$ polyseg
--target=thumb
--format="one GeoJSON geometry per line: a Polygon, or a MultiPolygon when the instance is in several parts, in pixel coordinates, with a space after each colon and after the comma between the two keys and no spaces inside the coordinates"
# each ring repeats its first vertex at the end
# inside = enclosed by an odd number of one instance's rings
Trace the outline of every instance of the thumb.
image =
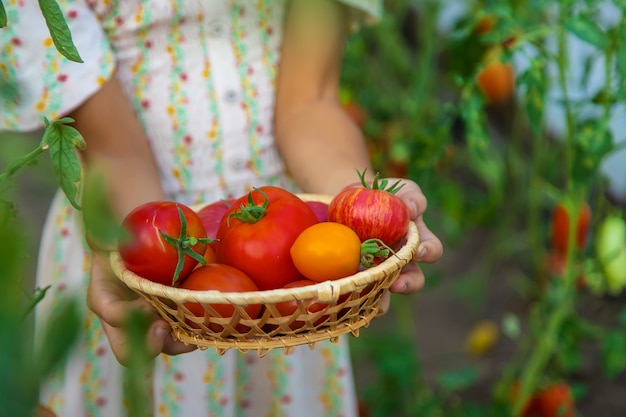
{"type": "Polygon", "coordinates": [[[157,356],[163,351],[170,333],[170,326],[163,320],[155,320],[151,325],[148,330],[146,337],[147,346],[149,353],[153,356],[157,356]]]}

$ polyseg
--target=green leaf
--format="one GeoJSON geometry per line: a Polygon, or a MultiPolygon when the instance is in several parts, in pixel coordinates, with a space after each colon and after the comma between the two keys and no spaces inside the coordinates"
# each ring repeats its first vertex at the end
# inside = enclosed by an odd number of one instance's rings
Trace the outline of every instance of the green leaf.
{"type": "Polygon", "coordinates": [[[620,76],[619,93],[618,91],[619,96],[623,96],[626,92],[626,25],[622,25],[619,30],[617,46],[615,53],[617,74],[621,75],[620,76]]]}
{"type": "Polygon", "coordinates": [[[72,299],[61,300],[58,308],[50,317],[48,322],[42,327],[44,333],[36,355],[37,359],[38,373],[41,377],[45,377],[64,361],[67,357],[70,350],[78,338],[80,327],[80,317],[77,300],[72,299]]]}
{"type": "Polygon", "coordinates": [[[608,45],[608,39],[606,34],[594,21],[583,16],[579,16],[568,20],[564,24],[565,28],[580,39],[601,49],[605,49],[608,45]]]}
{"type": "Polygon", "coordinates": [[[436,378],[438,384],[447,392],[454,392],[468,387],[474,384],[478,379],[478,373],[475,367],[467,367],[463,369],[440,373],[436,378]]]}
{"type": "Polygon", "coordinates": [[[152,357],[149,352],[145,340],[145,336],[152,322],[150,318],[144,313],[137,311],[133,311],[125,324],[125,328],[127,332],[129,345],[128,352],[128,366],[124,368],[123,376],[126,398],[131,399],[128,404],[128,416],[147,417],[151,415],[151,399],[150,390],[151,380],[149,377],[153,364],[152,357]]]}
{"type": "Polygon", "coordinates": [[[60,53],[68,59],[75,62],[82,63],[83,61],[78,52],[74,44],[70,30],[65,20],[63,13],[56,0],[38,0],[40,8],[55,46],[60,53]]]}
{"type": "Polygon", "coordinates": [[[529,123],[531,128],[536,135],[540,135],[542,130],[545,104],[546,84],[546,80],[545,59],[540,57],[532,59],[529,69],[521,75],[521,83],[526,85],[525,108],[529,123]]]}
{"type": "Polygon", "coordinates": [[[626,355],[623,353],[626,352],[626,334],[621,330],[617,331],[613,331],[607,334],[602,344],[602,357],[603,369],[608,378],[613,378],[622,373],[626,368],[626,355]]]}
{"type": "Polygon", "coordinates": [[[600,168],[600,164],[606,155],[612,151],[614,145],[612,133],[601,120],[589,120],[583,122],[577,126],[576,140],[574,149],[575,155],[572,177],[575,184],[590,184],[600,168]]]}
{"type": "Polygon", "coordinates": [[[7,23],[7,16],[6,11],[2,2],[1,0],[0,3],[0,28],[2,28],[6,27],[7,23]]]}
{"type": "Polygon", "coordinates": [[[82,168],[76,149],[85,149],[86,145],[84,140],[78,131],[72,127],[66,124],[74,121],[69,118],[64,118],[50,123],[46,118],[44,121],[46,126],[42,141],[42,144],[49,147],[51,161],[53,170],[61,188],[74,208],[81,210],[81,208],[77,201],[78,192],[79,190],[78,185],[81,179],[82,173],[82,168]]]}
{"type": "Polygon", "coordinates": [[[95,247],[103,249],[111,249],[115,248],[122,232],[119,219],[115,216],[109,200],[105,191],[105,179],[103,175],[91,173],[88,182],[89,185],[84,187],[82,199],[83,219],[89,242],[95,247]]]}

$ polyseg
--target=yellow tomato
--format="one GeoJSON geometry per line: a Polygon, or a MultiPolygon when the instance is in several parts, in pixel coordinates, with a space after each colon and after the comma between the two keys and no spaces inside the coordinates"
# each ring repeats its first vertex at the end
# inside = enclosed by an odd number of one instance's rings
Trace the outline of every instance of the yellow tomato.
{"type": "Polygon", "coordinates": [[[290,251],[293,262],[298,271],[307,278],[317,282],[342,278],[353,274],[358,271],[360,260],[361,241],[355,232],[349,227],[339,223],[331,222],[321,222],[307,228],[299,235],[292,246],[290,251]]]}
{"type": "Polygon", "coordinates": [[[497,341],[498,340],[499,332],[497,325],[493,322],[488,320],[477,322],[470,330],[466,342],[466,351],[471,355],[476,357],[481,356],[493,348],[497,341]]]}

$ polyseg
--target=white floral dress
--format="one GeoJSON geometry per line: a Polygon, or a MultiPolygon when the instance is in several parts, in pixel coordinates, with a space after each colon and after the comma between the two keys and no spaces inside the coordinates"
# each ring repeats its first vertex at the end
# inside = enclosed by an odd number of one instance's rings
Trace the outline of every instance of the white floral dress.
{"type": "MultiPolygon", "coordinates": [[[[72,63],[61,56],[55,49],[36,2],[28,0],[5,0],[9,25],[0,31],[0,86],[0,129],[26,131],[41,128],[43,117],[53,119],[63,116],[99,89],[114,73],[121,81],[144,126],[159,167],[163,186],[168,196],[190,205],[244,193],[252,185],[273,184],[292,187],[274,145],[272,126],[275,82],[285,5],[283,0],[59,0],[84,63],[72,63]]],[[[213,349],[176,356],[158,356],[152,388],[156,417],[185,416],[308,416],[349,417],[357,415],[350,360],[346,339],[337,344],[319,344],[316,349],[298,348],[289,356],[278,350],[264,357],[231,351],[220,357],[213,349]]],[[[80,342],[67,365],[45,384],[42,401],[53,408],[60,417],[120,417],[126,414],[120,367],[113,355],[96,317],[86,310],[80,342]]],[[[37,281],[38,286],[52,285],[36,316],[45,318],[65,294],[84,296],[88,278],[89,260],[76,214],[60,192],[53,201],[42,238],[37,281]]],[[[380,0],[343,0],[360,16],[376,19],[381,13],[380,0]]]]}

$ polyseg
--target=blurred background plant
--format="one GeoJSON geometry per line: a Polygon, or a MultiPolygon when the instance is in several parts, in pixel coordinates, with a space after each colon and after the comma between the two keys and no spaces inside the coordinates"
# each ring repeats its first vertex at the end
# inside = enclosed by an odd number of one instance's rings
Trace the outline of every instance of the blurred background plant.
{"type": "Polygon", "coordinates": [[[447,252],[440,265],[426,266],[426,290],[412,298],[394,297],[391,313],[352,343],[363,407],[376,416],[568,416],[579,415],[612,416],[626,413],[626,405],[619,395],[626,365],[623,296],[626,279],[625,187],[626,173],[616,160],[625,161],[623,123],[626,47],[623,1],[421,1],[402,0],[385,3],[388,12],[382,22],[352,35],[345,60],[343,102],[367,135],[376,169],[389,176],[408,176],[420,184],[429,200],[427,221],[442,238],[447,252]]]}

